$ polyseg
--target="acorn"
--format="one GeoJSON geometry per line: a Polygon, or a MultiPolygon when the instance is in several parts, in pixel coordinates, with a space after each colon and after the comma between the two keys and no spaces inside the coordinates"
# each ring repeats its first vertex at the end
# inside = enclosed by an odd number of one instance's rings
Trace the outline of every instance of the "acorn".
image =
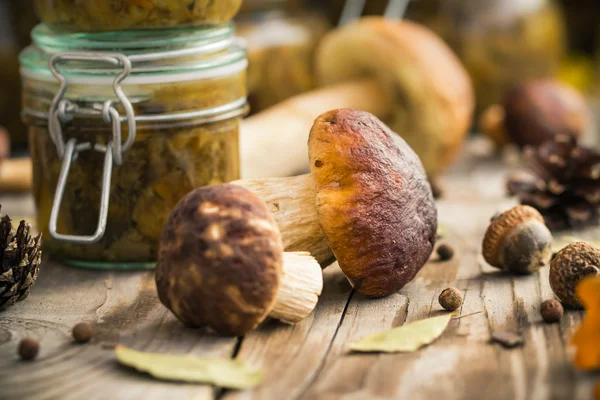
{"type": "Polygon", "coordinates": [[[492,220],[485,234],[482,246],[484,259],[492,266],[510,272],[521,274],[533,273],[549,263],[552,255],[552,234],[545,224],[543,218],[539,212],[532,207],[520,205],[504,212],[492,220]]]}
{"type": "Polygon", "coordinates": [[[551,289],[564,305],[574,308],[583,308],[583,307],[576,295],[576,289],[579,282],[584,278],[594,275],[600,275],[600,249],[588,243],[582,242],[575,242],[560,250],[551,263],[549,276],[551,289]]]}

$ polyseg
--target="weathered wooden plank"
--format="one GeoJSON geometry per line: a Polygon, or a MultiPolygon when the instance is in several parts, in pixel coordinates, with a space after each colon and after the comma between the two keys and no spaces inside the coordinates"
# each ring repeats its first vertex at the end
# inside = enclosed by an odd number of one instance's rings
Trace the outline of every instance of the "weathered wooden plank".
{"type": "MultiPolygon", "coordinates": [[[[441,271],[432,263],[428,264],[416,279],[397,295],[374,302],[355,295],[351,300],[322,372],[301,398],[321,398],[359,399],[363,398],[460,399],[562,399],[589,398],[589,383],[577,377],[565,356],[565,342],[558,334],[561,325],[546,326],[540,324],[539,302],[550,294],[546,269],[539,274],[525,277],[516,277],[488,267],[481,258],[480,243],[491,215],[512,206],[512,202],[504,198],[503,179],[504,171],[493,164],[478,163],[474,169],[461,170],[462,178],[449,177],[446,181],[448,199],[440,203],[440,219],[448,228],[448,237],[459,249],[457,256],[441,271]],[[450,283],[465,291],[465,303],[461,313],[469,314],[483,309],[485,313],[452,322],[440,340],[421,351],[409,354],[379,355],[348,354],[345,350],[346,345],[367,333],[392,327],[440,312],[435,296],[450,283]],[[527,341],[523,348],[508,350],[490,342],[490,334],[495,330],[509,330],[522,333],[527,341]],[[551,347],[560,351],[549,351],[551,347]]],[[[570,311],[562,327],[570,331],[578,324],[579,313],[570,311]]]]}
{"type": "MultiPolygon", "coordinates": [[[[439,204],[440,220],[448,232],[445,239],[456,249],[456,256],[449,262],[438,262],[434,257],[412,282],[397,294],[384,299],[372,300],[353,293],[338,267],[330,267],[325,272],[326,288],[316,311],[305,321],[293,327],[270,321],[245,337],[237,349],[237,339],[216,337],[205,331],[186,328],[158,303],[151,272],[109,272],[80,270],[49,262],[44,263],[42,273],[29,299],[0,314],[0,398],[79,399],[111,398],[176,399],[315,399],[326,398],[361,399],[372,398],[449,399],[589,399],[592,384],[599,376],[574,373],[569,361],[568,341],[581,320],[582,312],[568,311],[560,324],[548,325],[540,322],[539,302],[553,296],[548,284],[548,269],[527,277],[513,277],[487,266],[481,258],[481,240],[490,218],[495,212],[509,208],[514,202],[504,197],[503,179],[506,171],[497,160],[472,156],[464,158],[443,180],[446,196],[439,204]],[[158,382],[117,365],[110,350],[103,349],[101,342],[120,343],[148,351],[236,356],[265,371],[266,381],[255,390],[243,392],[217,392],[212,387],[158,382]],[[460,314],[482,313],[454,321],[437,342],[415,353],[386,355],[347,353],[346,346],[363,335],[443,312],[437,303],[438,293],[450,284],[464,291],[465,300],[460,314]],[[81,319],[98,323],[98,335],[95,343],[83,346],[70,343],[70,328],[81,319]],[[41,339],[42,351],[38,360],[31,363],[18,361],[15,353],[18,340],[26,335],[41,339]],[[521,333],[526,341],[522,348],[507,350],[488,341],[493,330],[512,330],[521,333]]],[[[20,217],[31,213],[31,204],[8,199],[2,211],[20,217]]]]}
{"type": "Polygon", "coordinates": [[[336,263],[324,271],[324,291],[316,310],[311,316],[301,323],[294,326],[283,325],[275,321],[264,325],[244,338],[239,352],[238,357],[263,370],[266,378],[263,384],[254,390],[243,392],[230,392],[225,395],[225,399],[295,399],[319,373],[337,332],[338,325],[344,313],[352,288],[336,263]]]}
{"type": "Polygon", "coordinates": [[[213,399],[216,391],[210,386],[168,384],[156,381],[118,366],[114,360],[113,351],[104,349],[102,343],[120,343],[140,350],[177,353],[208,354],[229,357],[234,353],[236,338],[219,338],[206,332],[185,328],[158,302],[152,272],[112,272],[90,271],[66,267],[46,261],[30,298],[0,314],[0,386],[2,390],[0,397],[9,399],[32,398],[41,399],[124,398],[165,399],[213,399]],[[88,345],[72,344],[70,333],[72,326],[82,320],[97,322],[97,334],[94,342],[88,345]],[[19,339],[30,335],[41,342],[40,357],[32,363],[17,360],[16,349],[19,339]]]}

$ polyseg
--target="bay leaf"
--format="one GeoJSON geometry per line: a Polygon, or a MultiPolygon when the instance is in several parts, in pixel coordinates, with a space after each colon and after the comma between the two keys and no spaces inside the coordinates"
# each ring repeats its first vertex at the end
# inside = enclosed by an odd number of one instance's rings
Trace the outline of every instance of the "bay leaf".
{"type": "Polygon", "coordinates": [[[440,223],[438,223],[436,231],[436,234],[437,238],[444,238],[447,234],[447,228],[443,225],[440,223]]]}
{"type": "Polygon", "coordinates": [[[162,380],[209,384],[231,389],[247,389],[258,385],[262,379],[262,372],[251,370],[243,361],[211,357],[201,357],[190,355],[178,355],[141,352],[120,345],[115,348],[116,358],[121,364],[149,374],[154,377],[162,380]]]}
{"type": "Polygon", "coordinates": [[[349,345],[349,349],[358,352],[412,352],[435,341],[445,330],[453,316],[452,313],[408,323],[392,329],[368,335],[356,342],[349,345]]]}

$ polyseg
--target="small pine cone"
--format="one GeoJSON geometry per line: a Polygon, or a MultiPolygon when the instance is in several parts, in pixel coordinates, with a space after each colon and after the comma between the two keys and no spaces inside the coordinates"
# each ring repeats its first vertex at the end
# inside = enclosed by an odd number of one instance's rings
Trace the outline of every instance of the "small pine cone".
{"type": "Polygon", "coordinates": [[[37,277],[41,260],[41,234],[35,237],[31,236],[31,228],[29,223],[22,220],[17,228],[13,227],[11,219],[7,216],[0,216],[0,310],[4,309],[12,305],[16,302],[25,299],[29,294],[31,288],[37,277]]]}
{"type": "Polygon", "coordinates": [[[507,190],[509,194],[517,197],[522,204],[534,207],[542,214],[549,228],[554,231],[579,228],[598,223],[600,200],[600,152],[590,148],[578,146],[576,138],[566,135],[557,135],[554,139],[547,141],[538,148],[526,148],[525,155],[529,170],[512,174],[507,181],[507,190]]]}

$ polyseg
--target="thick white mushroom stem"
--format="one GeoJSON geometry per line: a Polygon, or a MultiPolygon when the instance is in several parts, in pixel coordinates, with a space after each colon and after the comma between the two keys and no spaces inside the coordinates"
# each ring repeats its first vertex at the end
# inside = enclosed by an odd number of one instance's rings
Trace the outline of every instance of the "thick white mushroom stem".
{"type": "Polygon", "coordinates": [[[379,17],[367,17],[330,32],[320,42],[315,53],[315,73],[322,88],[289,99],[246,120],[242,126],[241,141],[242,177],[246,179],[287,176],[308,170],[305,144],[314,118],[327,110],[345,108],[366,111],[385,122],[408,143],[421,159],[429,176],[436,176],[456,158],[470,125],[474,102],[473,89],[469,75],[456,56],[440,37],[425,27],[406,21],[395,21],[379,17]]]}
{"type": "Polygon", "coordinates": [[[13,192],[22,192],[30,190],[32,186],[32,166],[30,158],[18,158],[16,159],[7,159],[0,162],[0,193],[13,192]]]}
{"type": "MultiPolygon", "coordinates": [[[[249,189],[266,202],[279,227],[285,251],[289,252],[304,251],[309,252],[324,268],[332,263],[335,258],[322,232],[316,207],[316,192],[313,177],[309,174],[286,178],[270,178],[250,180],[239,180],[232,183],[249,189]]],[[[304,151],[306,154],[306,144],[304,144],[304,151]]]]}
{"type": "Polygon", "coordinates": [[[269,315],[270,317],[292,324],[302,321],[309,316],[316,306],[323,287],[323,277],[320,265],[308,252],[295,252],[291,253],[284,253],[283,264],[283,276],[281,281],[281,285],[276,298],[275,304],[269,315]]]}
{"type": "Polygon", "coordinates": [[[365,78],[328,86],[293,97],[243,121],[240,135],[241,171],[243,179],[291,176],[308,171],[308,160],[306,144],[310,130],[315,118],[325,110],[340,108],[350,108],[364,110],[382,118],[390,114],[394,103],[385,89],[374,79],[365,78]]]}

